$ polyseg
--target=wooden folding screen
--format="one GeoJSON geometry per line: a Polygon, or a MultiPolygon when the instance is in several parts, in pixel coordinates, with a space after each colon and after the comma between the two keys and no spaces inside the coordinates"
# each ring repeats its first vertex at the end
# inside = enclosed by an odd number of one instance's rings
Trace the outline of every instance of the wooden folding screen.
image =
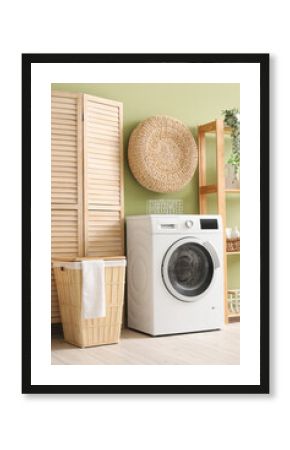
{"type": "Polygon", "coordinates": [[[123,155],[120,151],[120,142],[122,142],[122,109],[120,104],[84,94],[84,223],[85,255],[91,255],[103,256],[124,255],[123,226],[123,155]]]}
{"type": "MultiPolygon", "coordinates": [[[[84,94],[76,94],[53,91],[51,105],[51,143],[52,161],[51,184],[51,247],[52,257],[97,256],[119,256],[124,254],[123,191],[122,107],[121,103],[84,94]]],[[[57,294],[52,273],[52,312],[51,317],[52,323],[60,322],[57,294]]]]}

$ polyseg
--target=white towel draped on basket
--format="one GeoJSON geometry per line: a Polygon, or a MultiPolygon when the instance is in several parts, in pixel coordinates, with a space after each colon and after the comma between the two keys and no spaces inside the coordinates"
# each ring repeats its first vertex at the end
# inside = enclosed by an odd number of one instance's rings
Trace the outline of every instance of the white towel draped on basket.
{"type": "Polygon", "coordinates": [[[86,319],[93,319],[99,317],[106,317],[106,307],[105,284],[105,264],[103,260],[97,260],[91,261],[87,260],[81,262],[82,266],[82,290],[83,312],[83,317],[86,319]]]}

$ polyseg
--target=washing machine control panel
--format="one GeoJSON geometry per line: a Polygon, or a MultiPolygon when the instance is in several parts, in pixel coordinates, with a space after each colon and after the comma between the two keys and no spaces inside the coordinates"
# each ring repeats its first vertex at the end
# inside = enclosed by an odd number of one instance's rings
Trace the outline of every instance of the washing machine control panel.
{"type": "Polygon", "coordinates": [[[186,228],[190,229],[191,228],[193,227],[194,223],[192,220],[186,220],[185,223],[186,228]]]}
{"type": "Polygon", "coordinates": [[[164,214],[165,215],[151,215],[151,229],[153,233],[164,234],[178,234],[183,233],[187,235],[197,232],[207,232],[208,229],[211,232],[220,228],[219,224],[219,220],[218,216],[192,215],[172,215],[172,216],[164,214]]]}

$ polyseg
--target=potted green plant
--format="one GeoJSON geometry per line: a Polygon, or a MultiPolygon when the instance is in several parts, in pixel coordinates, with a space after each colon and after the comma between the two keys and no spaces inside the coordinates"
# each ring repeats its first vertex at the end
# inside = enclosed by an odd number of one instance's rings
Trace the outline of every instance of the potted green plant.
{"type": "Polygon", "coordinates": [[[240,186],[240,125],[239,110],[235,108],[231,109],[222,111],[224,117],[224,121],[225,125],[231,128],[232,150],[227,162],[225,169],[226,177],[225,184],[227,189],[238,189],[240,186]]]}

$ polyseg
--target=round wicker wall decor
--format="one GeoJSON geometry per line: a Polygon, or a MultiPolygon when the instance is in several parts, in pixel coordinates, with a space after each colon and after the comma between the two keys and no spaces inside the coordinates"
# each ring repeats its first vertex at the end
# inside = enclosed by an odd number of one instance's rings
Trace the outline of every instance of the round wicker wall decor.
{"type": "Polygon", "coordinates": [[[179,191],[191,180],[197,165],[198,158],[197,147],[193,137],[189,129],[180,121],[174,118],[166,116],[155,116],[147,119],[139,124],[133,131],[130,137],[129,143],[128,154],[129,166],[134,176],[141,185],[149,190],[162,193],[179,191]]]}

